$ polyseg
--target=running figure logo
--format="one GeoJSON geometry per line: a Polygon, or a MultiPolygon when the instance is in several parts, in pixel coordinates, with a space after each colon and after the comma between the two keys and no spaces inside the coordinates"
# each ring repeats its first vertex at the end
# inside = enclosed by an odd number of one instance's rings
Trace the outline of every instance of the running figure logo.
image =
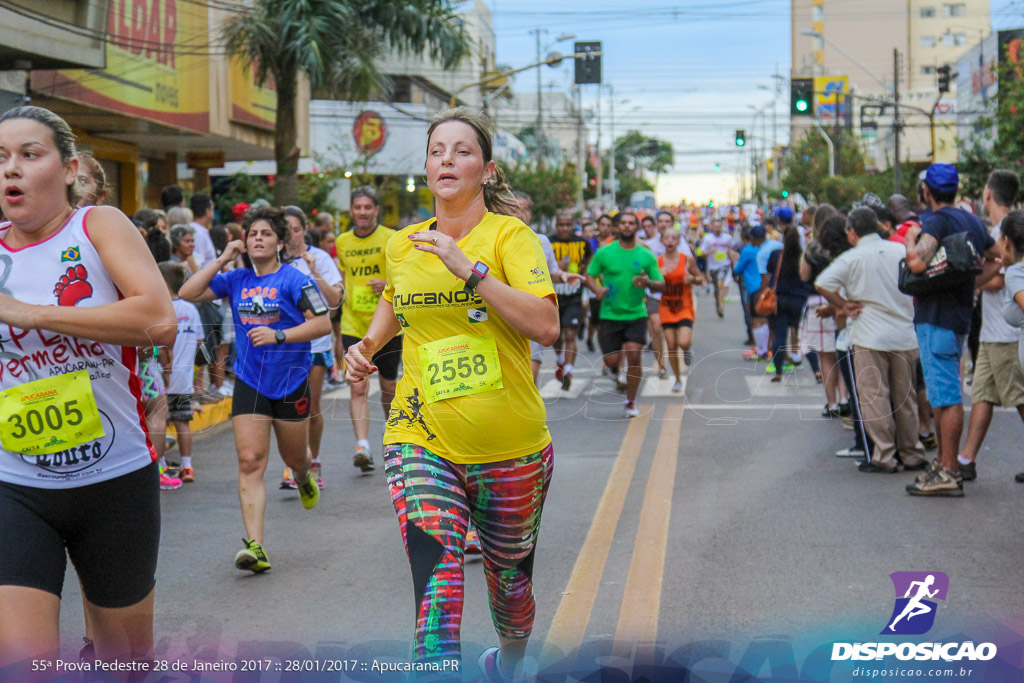
{"type": "Polygon", "coordinates": [[[945,601],[949,584],[949,577],[943,572],[895,572],[890,575],[894,585],[896,597],[894,608],[888,624],[881,634],[920,635],[929,631],[933,626],[936,614],[936,599],[945,601]]]}

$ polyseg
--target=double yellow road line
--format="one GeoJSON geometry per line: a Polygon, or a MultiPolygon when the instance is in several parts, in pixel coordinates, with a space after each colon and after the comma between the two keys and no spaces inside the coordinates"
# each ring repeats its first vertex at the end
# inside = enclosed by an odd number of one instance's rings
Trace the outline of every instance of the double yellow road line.
{"type": "MultiPolygon", "coordinates": [[[[629,656],[637,644],[644,646],[655,642],[657,635],[663,574],[683,412],[683,405],[670,405],[666,410],[646,488],[615,636],[615,655],[629,656]]],[[[556,612],[541,655],[542,665],[558,660],[579,648],[585,635],[612,543],[641,452],[653,409],[647,406],[640,417],[631,421],[586,538],[556,612]]]]}

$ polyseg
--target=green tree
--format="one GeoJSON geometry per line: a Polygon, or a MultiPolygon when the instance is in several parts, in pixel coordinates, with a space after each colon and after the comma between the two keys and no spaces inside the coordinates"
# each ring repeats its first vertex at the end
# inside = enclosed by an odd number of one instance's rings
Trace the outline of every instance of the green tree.
{"type": "Polygon", "coordinates": [[[653,172],[656,178],[674,165],[674,151],[671,143],[655,138],[648,137],[635,130],[631,130],[615,140],[615,162],[616,178],[619,182],[619,189],[616,193],[616,204],[627,205],[633,192],[654,189],[655,185],[646,178],[646,173],[653,172]]]}
{"type": "Polygon", "coordinates": [[[557,211],[574,207],[579,181],[579,177],[574,165],[568,164],[558,167],[541,164],[529,164],[521,163],[513,167],[503,167],[508,182],[513,189],[525,192],[531,196],[534,202],[533,213],[535,219],[548,219],[554,217],[557,211]]]}
{"type": "Polygon", "coordinates": [[[352,99],[365,99],[372,92],[386,87],[386,79],[379,67],[379,60],[385,49],[391,48],[402,54],[421,54],[426,51],[446,68],[455,67],[468,52],[465,33],[448,0],[255,0],[251,8],[241,11],[226,22],[221,31],[221,37],[231,55],[254,67],[257,81],[262,84],[272,77],[277,93],[277,113],[274,151],[277,167],[274,195],[276,204],[297,203],[299,195],[297,176],[298,159],[296,109],[300,74],[304,74],[314,91],[343,92],[352,99]]]}
{"type": "MultiPolygon", "coordinates": [[[[849,134],[841,136],[841,163],[842,175],[829,176],[829,152],[827,144],[818,131],[810,129],[791,149],[786,159],[782,187],[790,193],[799,193],[819,203],[829,203],[841,208],[861,199],[869,191],[885,199],[893,193],[893,172],[891,168],[883,173],[867,173],[864,153],[857,141],[849,134]]],[[[903,194],[913,190],[916,173],[912,168],[903,168],[903,194]]]]}
{"type": "Polygon", "coordinates": [[[218,182],[218,186],[227,188],[217,192],[214,200],[217,209],[224,220],[229,220],[232,215],[232,207],[239,203],[245,203],[250,204],[258,199],[272,200],[273,192],[263,177],[250,175],[239,170],[225,181],[218,182]]]}
{"type": "Polygon", "coordinates": [[[1008,50],[1002,57],[996,71],[999,87],[991,114],[977,118],[975,125],[976,132],[965,139],[958,140],[960,151],[960,160],[957,165],[961,175],[961,195],[975,199],[979,199],[990,172],[997,168],[1014,169],[1020,174],[1024,165],[1024,75],[1020,62],[1015,62],[1008,50]]]}

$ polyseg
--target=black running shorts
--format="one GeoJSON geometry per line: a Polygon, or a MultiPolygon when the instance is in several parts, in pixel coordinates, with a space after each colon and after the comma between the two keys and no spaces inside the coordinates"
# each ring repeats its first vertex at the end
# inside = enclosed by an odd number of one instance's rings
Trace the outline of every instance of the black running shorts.
{"type": "Polygon", "coordinates": [[[622,350],[625,343],[629,342],[645,346],[647,342],[647,317],[634,320],[602,320],[599,332],[599,343],[603,354],[615,353],[622,350]]]}
{"type": "MultiPolygon", "coordinates": [[[[402,350],[402,335],[393,338],[382,348],[373,355],[372,362],[378,369],[378,373],[381,379],[392,381],[397,379],[402,350]]],[[[343,346],[346,352],[350,346],[358,344],[362,338],[343,334],[342,339],[343,346]]]]}
{"type": "Polygon", "coordinates": [[[577,296],[559,300],[559,308],[560,324],[562,328],[572,327],[577,329],[583,322],[582,296],[577,296]]]}
{"type": "Polygon", "coordinates": [[[0,585],[35,588],[61,597],[66,565],[66,555],[70,557],[80,580],[85,597],[93,604],[105,608],[129,607],[143,600],[154,589],[160,533],[159,471],[155,462],[138,470],[107,481],[69,489],[44,489],[0,482],[0,585]]]}
{"type": "Polygon", "coordinates": [[[248,415],[259,415],[285,421],[300,421],[310,417],[310,401],[308,380],[304,380],[299,387],[286,396],[276,399],[270,398],[262,394],[239,378],[236,378],[233,394],[231,416],[248,415]]]}

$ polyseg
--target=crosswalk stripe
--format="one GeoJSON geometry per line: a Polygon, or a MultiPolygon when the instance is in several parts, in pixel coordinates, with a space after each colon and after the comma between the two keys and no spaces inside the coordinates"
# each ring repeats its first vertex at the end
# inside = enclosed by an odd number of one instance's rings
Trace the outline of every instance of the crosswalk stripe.
{"type": "Polygon", "coordinates": [[[641,451],[653,410],[651,406],[639,406],[642,415],[631,420],[591,524],[552,622],[541,655],[541,666],[545,666],[576,650],[582,644],[614,536],[641,451]]]}
{"type": "Polygon", "coordinates": [[[568,391],[562,391],[562,382],[553,379],[543,384],[539,391],[542,398],[546,401],[564,399],[574,399],[579,398],[585,388],[590,386],[590,381],[593,378],[577,377],[574,373],[572,385],[568,391]]]}
{"type": "Polygon", "coordinates": [[[643,380],[644,383],[641,392],[641,397],[682,397],[685,393],[687,380],[686,376],[681,377],[682,389],[679,393],[671,391],[675,382],[675,378],[671,374],[665,379],[659,379],[656,375],[643,380]]]}
{"type": "Polygon", "coordinates": [[[771,374],[762,372],[754,375],[748,375],[743,378],[752,397],[797,397],[824,396],[822,388],[812,381],[808,383],[796,373],[784,373],[782,383],[771,383],[771,374]]]}

